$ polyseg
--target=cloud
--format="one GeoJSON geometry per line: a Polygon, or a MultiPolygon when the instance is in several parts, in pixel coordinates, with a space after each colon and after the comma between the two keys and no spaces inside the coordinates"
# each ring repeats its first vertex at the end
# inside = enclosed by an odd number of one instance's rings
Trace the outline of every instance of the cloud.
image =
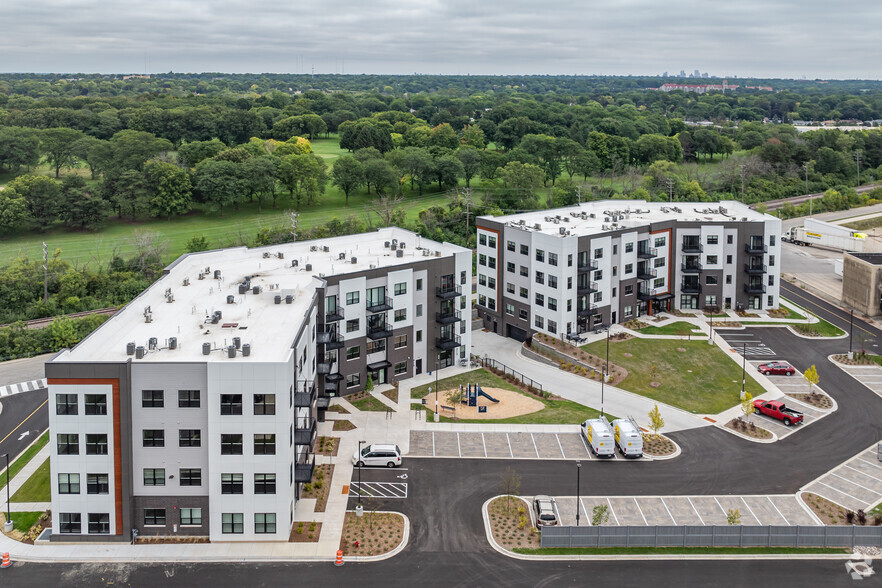
{"type": "Polygon", "coordinates": [[[854,0],[845,11],[828,0],[710,2],[706,0],[580,0],[410,0],[295,0],[215,1],[31,0],[0,5],[2,69],[9,71],[134,72],[149,71],[304,72],[388,73],[559,74],[652,74],[697,69],[719,75],[809,77],[878,77],[879,47],[873,33],[882,22],[882,4],[868,0],[854,0]]]}

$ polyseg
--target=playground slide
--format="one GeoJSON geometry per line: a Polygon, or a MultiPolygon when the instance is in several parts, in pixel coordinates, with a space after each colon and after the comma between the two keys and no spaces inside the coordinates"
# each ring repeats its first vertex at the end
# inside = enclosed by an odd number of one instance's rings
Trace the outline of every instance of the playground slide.
{"type": "Polygon", "coordinates": [[[499,400],[492,397],[483,391],[480,387],[481,386],[476,385],[477,393],[477,395],[483,396],[484,397],[495,403],[499,403],[499,400]]]}

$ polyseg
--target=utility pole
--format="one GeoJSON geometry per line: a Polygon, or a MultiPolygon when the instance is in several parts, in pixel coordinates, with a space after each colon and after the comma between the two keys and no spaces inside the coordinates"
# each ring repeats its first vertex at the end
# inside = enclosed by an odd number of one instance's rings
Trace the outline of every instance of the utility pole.
{"type": "Polygon", "coordinates": [[[741,394],[740,396],[742,400],[744,400],[746,391],[745,387],[746,385],[746,343],[743,343],[742,358],[743,356],[742,367],[742,383],[741,394]]]}
{"type": "Polygon", "coordinates": [[[744,170],[745,166],[743,164],[739,166],[740,171],[741,187],[741,202],[744,203],[744,170]]]}
{"type": "Polygon", "coordinates": [[[673,180],[669,178],[667,180],[669,195],[669,202],[673,202],[673,180]]]}
{"type": "Polygon", "coordinates": [[[581,204],[581,186],[577,186],[576,190],[577,192],[577,203],[580,204],[581,204]]]}
{"type": "Polygon", "coordinates": [[[809,195],[808,180],[808,175],[810,164],[809,160],[803,163],[803,166],[805,174],[805,186],[806,195],[809,196],[810,210],[810,217],[812,216],[813,200],[809,195]]]}
{"type": "Polygon", "coordinates": [[[44,304],[48,304],[48,246],[46,242],[42,242],[43,250],[43,258],[44,280],[44,304]]]}
{"type": "Polygon", "coordinates": [[[855,153],[855,158],[857,166],[857,186],[861,186],[860,175],[861,152],[860,150],[856,150],[855,153]]]}
{"type": "Polygon", "coordinates": [[[467,187],[463,189],[464,195],[464,199],[466,207],[466,245],[468,248],[470,241],[470,234],[469,230],[470,224],[470,207],[472,202],[471,197],[471,189],[467,187]]]}

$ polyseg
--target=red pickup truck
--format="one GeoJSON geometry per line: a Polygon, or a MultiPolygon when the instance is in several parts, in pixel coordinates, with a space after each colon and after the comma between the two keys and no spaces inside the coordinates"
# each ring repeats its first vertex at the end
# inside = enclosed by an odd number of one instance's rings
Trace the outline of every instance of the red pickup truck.
{"type": "Polygon", "coordinates": [[[804,416],[802,413],[786,407],[784,403],[780,401],[766,401],[758,399],[754,401],[754,410],[755,414],[761,414],[769,416],[778,420],[782,421],[785,426],[789,426],[803,422],[804,416]]]}

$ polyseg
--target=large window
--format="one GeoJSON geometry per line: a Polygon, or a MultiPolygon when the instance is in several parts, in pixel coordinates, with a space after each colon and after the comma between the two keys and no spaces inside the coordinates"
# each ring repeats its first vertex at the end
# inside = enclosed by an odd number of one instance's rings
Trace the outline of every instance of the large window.
{"type": "Polygon", "coordinates": [[[60,513],[60,526],[59,524],[60,533],[65,534],[81,534],[81,513],[60,513]]]}
{"type": "Polygon", "coordinates": [[[399,349],[407,346],[407,335],[399,335],[394,337],[394,348],[399,349]]]}
{"type": "Polygon", "coordinates": [[[262,474],[257,472],[254,476],[254,494],[276,494],[276,474],[266,473],[262,474]]]}
{"type": "Polygon", "coordinates": [[[352,346],[347,348],[347,360],[351,360],[359,358],[361,354],[361,346],[352,346]]]}
{"type": "Polygon", "coordinates": [[[243,455],[243,434],[221,434],[221,455],[243,455]]]}
{"type": "Polygon", "coordinates": [[[351,319],[346,321],[346,332],[349,333],[355,332],[359,330],[359,319],[351,319]]]}
{"type": "Polygon", "coordinates": [[[406,316],[406,309],[398,309],[394,311],[394,322],[398,322],[405,321],[407,317],[406,316]]]}
{"type": "Polygon", "coordinates": [[[142,390],[142,408],[164,408],[164,390],[142,390]]]}
{"type": "Polygon", "coordinates": [[[179,470],[179,482],[180,486],[201,486],[201,468],[183,468],[179,470]]]}
{"type": "Polygon", "coordinates": [[[79,434],[57,434],[57,451],[59,455],[79,455],[79,434]]]}
{"type": "Polygon", "coordinates": [[[255,513],[255,534],[272,534],[276,533],[276,513],[255,513]]]}
{"type": "Polygon", "coordinates": [[[535,257],[536,261],[540,262],[544,262],[545,254],[544,250],[539,249],[535,249],[535,257]]]}
{"type": "Polygon", "coordinates": [[[80,475],[73,473],[62,473],[58,475],[58,494],[80,494],[80,475]]]}
{"type": "Polygon", "coordinates": [[[165,468],[145,468],[143,471],[144,486],[165,486],[165,468]]]}
{"type": "Polygon", "coordinates": [[[395,296],[406,294],[407,290],[407,282],[403,282],[394,284],[394,294],[395,296]]]}
{"type": "Polygon", "coordinates": [[[254,415],[276,415],[276,394],[255,394],[253,401],[254,415]]]}
{"type": "Polygon", "coordinates": [[[380,339],[375,341],[368,341],[366,351],[368,355],[384,351],[386,348],[386,339],[380,339]]]}
{"type": "Polygon", "coordinates": [[[548,261],[549,265],[556,266],[558,265],[558,254],[549,252],[548,257],[548,261]]]}
{"type": "Polygon", "coordinates": [[[240,534],[244,533],[244,526],[243,522],[244,518],[242,513],[222,513],[222,534],[240,534]]]}
{"type": "Polygon", "coordinates": [[[222,494],[243,494],[243,474],[239,473],[221,473],[222,494]]]}
{"type": "Polygon", "coordinates": [[[221,415],[242,415],[242,394],[221,394],[221,415]]]}
{"type": "Polygon", "coordinates": [[[346,384],[347,388],[354,387],[360,385],[360,374],[351,374],[346,376],[346,384]]]}
{"type": "Polygon", "coordinates": [[[84,415],[107,415],[107,399],[106,394],[86,394],[84,397],[84,415]]]}
{"type": "Polygon", "coordinates": [[[407,363],[404,361],[400,362],[394,363],[394,375],[401,375],[406,373],[407,369],[407,363]]]}
{"type": "Polygon", "coordinates": [[[346,304],[349,305],[358,304],[360,299],[360,291],[355,291],[346,293],[346,304]]]}
{"type": "Polygon", "coordinates": [[[181,508],[181,525],[186,526],[202,526],[202,508],[181,508]]]}
{"type": "Polygon", "coordinates": [[[88,534],[110,534],[110,517],[109,513],[88,513],[88,534]]]}
{"type": "Polygon", "coordinates": [[[164,447],[164,430],[161,429],[157,430],[142,430],[143,447],[164,447]]]}
{"type": "Polygon", "coordinates": [[[108,451],[107,434],[86,434],[86,455],[107,455],[108,451]]]}
{"type": "Polygon", "coordinates": [[[144,508],[144,526],[165,526],[166,522],[166,510],[158,508],[144,508]]]}
{"type": "Polygon", "coordinates": [[[276,451],[276,434],[254,434],[254,455],[275,455],[276,451]]]}
{"type": "Polygon", "coordinates": [[[75,394],[56,394],[56,415],[78,415],[78,396],[75,394]]]}
{"type": "Polygon", "coordinates": [[[179,432],[179,447],[201,447],[201,429],[181,429],[179,432]]]}
{"type": "Polygon", "coordinates": [[[101,495],[109,494],[109,479],[108,474],[104,473],[105,474],[87,474],[87,494],[101,495]]]}
{"type": "Polygon", "coordinates": [[[179,408],[200,408],[200,390],[179,390],[178,393],[179,408]]]}

